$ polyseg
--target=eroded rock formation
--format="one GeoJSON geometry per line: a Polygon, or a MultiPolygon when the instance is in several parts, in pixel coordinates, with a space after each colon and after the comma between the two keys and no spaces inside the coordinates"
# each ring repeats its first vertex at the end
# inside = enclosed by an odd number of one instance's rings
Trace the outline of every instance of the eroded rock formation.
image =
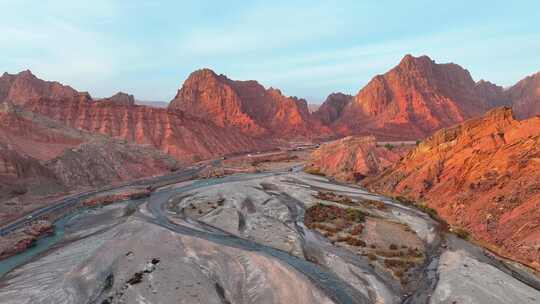
{"type": "Polygon", "coordinates": [[[5,199],[20,195],[44,195],[84,186],[98,186],[126,180],[170,172],[178,168],[180,164],[170,156],[151,147],[132,144],[116,139],[71,128],[51,119],[22,109],[10,103],[0,104],[0,197],[5,199]]]}
{"type": "Polygon", "coordinates": [[[328,129],[321,125],[319,121],[311,116],[306,101],[295,97],[285,97],[279,90],[272,88],[266,89],[256,81],[238,81],[232,80],[223,75],[218,75],[207,68],[193,72],[187,79],[168,108],[181,110],[185,112],[211,121],[221,127],[234,127],[251,136],[269,136],[281,138],[312,137],[326,136],[330,133],[328,129]]]}
{"type": "Polygon", "coordinates": [[[470,120],[451,128],[440,130],[423,142],[406,157],[377,177],[365,179],[364,184],[373,190],[393,195],[402,195],[435,209],[441,217],[453,225],[465,228],[477,239],[488,244],[505,255],[522,261],[540,270],[540,257],[538,251],[540,241],[540,116],[521,121],[513,119],[511,108],[498,108],[487,113],[484,117],[470,120]]]}
{"type": "Polygon", "coordinates": [[[221,128],[208,121],[178,111],[134,105],[112,104],[103,105],[99,103],[80,102],[74,101],[70,102],[45,99],[41,99],[35,102],[25,105],[27,109],[61,122],[71,127],[122,139],[138,144],[152,146],[170,155],[179,161],[188,162],[198,161],[232,153],[259,149],[265,147],[264,144],[232,128],[221,128]]]}
{"type": "MultiPolygon", "coordinates": [[[[507,104],[506,100],[502,95],[502,89],[488,82],[475,83],[468,71],[453,63],[443,64],[437,64],[427,56],[415,57],[407,54],[398,65],[385,74],[374,77],[341,111],[339,118],[327,120],[336,132],[343,135],[352,134],[371,134],[376,136],[380,139],[396,139],[400,140],[422,138],[441,128],[451,126],[467,119],[481,115],[492,107],[507,104]]],[[[335,103],[334,99],[329,99],[328,103],[335,103]]],[[[323,111],[319,110],[320,115],[324,117],[323,111]]],[[[321,109],[328,108],[324,104],[321,109]]]]}
{"type": "Polygon", "coordinates": [[[310,157],[306,166],[306,171],[310,172],[319,173],[332,177],[340,181],[355,182],[369,176],[375,175],[394,163],[411,148],[407,146],[378,145],[374,136],[356,137],[351,136],[345,138],[321,145],[318,149],[313,152],[310,157]]]}

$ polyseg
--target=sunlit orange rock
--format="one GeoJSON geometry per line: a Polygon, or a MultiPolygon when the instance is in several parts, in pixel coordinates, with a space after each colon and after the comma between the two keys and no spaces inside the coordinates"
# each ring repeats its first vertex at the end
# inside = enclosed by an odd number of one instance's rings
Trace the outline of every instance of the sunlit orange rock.
{"type": "Polygon", "coordinates": [[[306,100],[293,97],[285,97],[279,90],[272,88],[266,89],[256,81],[237,81],[229,79],[223,75],[218,75],[208,68],[192,72],[170,104],[169,109],[176,109],[209,120],[222,127],[234,127],[251,136],[262,137],[292,138],[299,137],[309,138],[329,135],[330,131],[310,115],[306,100]]]}
{"type": "MultiPolygon", "coordinates": [[[[133,143],[152,146],[183,162],[189,162],[212,158],[221,155],[262,149],[272,144],[268,140],[264,142],[256,140],[253,136],[244,134],[235,127],[227,126],[220,126],[210,121],[173,109],[164,109],[145,106],[135,105],[133,96],[120,92],[109,98],[93,100],[88,93],[81,93],[68,86],[55,82],[44,81],[35,76],[29,71],[25,71],[14,75],[5,73],[0,79],[0,102],[7,102],[22,106],[27,110],[40,114],[61,122],[70,127],[109,136],[128,140],[133,143]]],[[[47,154],[57,154],[63,151],[67,146],[58,145],[57,149],[40,149],[47,154]]],[[[38,132],[34,134],[27,134],[33,138],[38,138],[43,135],[38,132]]],[[[22,125],[17,131],[25,132],[22,125]]]]}
{"type": "Polygon", "coordinates": [[[368,176],[379,174],[384,169],[397,161],[410,149],[406,146],[381,145],[377,144],[375,137],[371,136],[359,137],[353,137],[351,136],[322,145],[312,153],[306,165],[306,172],[315,172],[323,174],[341,181],[356,182],[368,176]]]}
{"type": "Polygon", "coordinates": [[[232,128],[221,128],[210,122],[200,118],[189,115],[180,111],[136,105],[110,104],[103,104],[99,102],[71,101],[41,99],[25,105],[26,109],[46,116],[63,123],[71,127],[126,140],[133,143],[152,146],[183,162],[192,162],[238,152],[262,149],[266,145],[232,128]]]}
{"type": "MultiPolygon", "coordinates": [[[[467,119],[481,115],[492,107],[506,104],[506,99],[501,96],[503,90],[487,82],[475,83],[468,71],[453,63],[443,64],[437,64],[427,56],[415,57],[407,54],[398,65],[383,75],[375,76],[341,111],[340,117],[330,122],[330,126],[339,134],[375,135],[379,139],[406,140],[424,138],[440,128],[451,126],[467,119]]],[[[321,109],[325,108],[324,104],[321,109]]]]}
{"type": "Polygon", "coordinates": [[[363,183],[372,190],[388,194],[405,196],[418,202],[423,202],[437,211],[440,216],[451,224],[464,228],[471,232],[473,237],[497,249],[503,254],[520,260],[540,270],[540,256],[538,252],[540,245],[540,116],[521,121],[515,120],[510,108],[496,108],[480,118],[469,120],[457,126],[441,130],[421,143],[403,159],[376,177],[366,179],[363,183]]]}

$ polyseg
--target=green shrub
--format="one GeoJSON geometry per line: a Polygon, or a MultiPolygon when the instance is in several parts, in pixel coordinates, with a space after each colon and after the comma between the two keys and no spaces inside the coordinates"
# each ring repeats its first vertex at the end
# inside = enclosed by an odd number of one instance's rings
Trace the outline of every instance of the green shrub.
{"type": "Polygon", "coordinates": [[[470,238],[470,232],[462,228],[458,228],[453,228],[452,231],[460,238],[465,240],[469,240],[470,238]]]}
{"type": "Polygon", "coordinates": [[[394,149],[394,145],[393,145],[389,143],[388,143],[384,145],[385,148],[389,150],[390,150],[394,149]]]}
{"type": "Polygon", "coordinates": [[[346,210],[347,216],[349,220],[359,222],[365,222],[365,214],[361,211],[356,209],[352,209],[350,208],[346,210]]]}
{"type": "Polygon", "coordinates": [[[424,204],[419,204],[418,203],[417,208],[430,215],[432,218],[437,219],[439,218],[438,214],[436,210],[424,204]]]}

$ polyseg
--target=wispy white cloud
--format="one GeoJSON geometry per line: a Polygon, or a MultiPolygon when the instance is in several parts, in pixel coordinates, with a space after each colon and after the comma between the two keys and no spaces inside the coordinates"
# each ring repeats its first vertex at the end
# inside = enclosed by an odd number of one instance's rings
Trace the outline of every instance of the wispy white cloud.
{"type": "Polygon", "coordinates": [[[291,11],[291,8],[282,4],[270,5],[256,5],[248,6],[232,17],[218,23],[191,29],[185,36],[178,40],[178,50],[196,56],[217,56],[221,57],[231,55],[240,56],[253,53],[264,54],[269,51],[291,47],[310,41],[319,40],[334,36],[343,28],[344,22],[333,13],[338,7],[333,4],[328,5],[313,5],[297,10],[291,11]]]}
{"type": "Polygon", "coordinates": [[[534,30],[540,14],[531,0],[528,10],[516,6],[506,7],[496,0],[488,7],[457,1],[443,5],[426,1],[411,1],[401,4],[390,1],[340,1],[339,5],[332,1],[162,1],[158,2],[137,0],[127,1],[96,0],[91,2],[62,0],[42,1],[20,0],[0,0],[0,47],[2,54],[0,69],[12,72],[29,68],[41,77],[64,82],[98,96],[110,95],[118,90],[129,90],[144,99],[170,99],[182,81],[193,69],[207,66],[236,79],[258,79],[265,85],[280,87],[284,93],[299,96],[318,96],[319,101],[332,91],[354,93],[375,75],[384,72],[396,64],[405,53],[426,54],[440,62],[453,61],[469,69],[476,79],[485,78],[504,85],[509,85],[525,75],[540,70],[540,34],[534,30]]]}

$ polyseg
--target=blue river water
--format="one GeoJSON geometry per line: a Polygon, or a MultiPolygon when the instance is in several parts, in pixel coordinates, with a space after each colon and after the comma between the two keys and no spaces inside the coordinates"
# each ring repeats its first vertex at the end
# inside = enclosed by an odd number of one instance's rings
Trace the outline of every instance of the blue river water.
{"type": "Polygon", "coordinates": [[[77,214],[70,214],[61,218],[54,223],[54,233],[39,239],[33,246],[24,251],[20,253],[7,258],[0,261],[0,278],[12,270],[19,265],[26,263],[32,259],[32,258],[48,249],[62,239],[64,235],[66,224],[77,214]]]}

